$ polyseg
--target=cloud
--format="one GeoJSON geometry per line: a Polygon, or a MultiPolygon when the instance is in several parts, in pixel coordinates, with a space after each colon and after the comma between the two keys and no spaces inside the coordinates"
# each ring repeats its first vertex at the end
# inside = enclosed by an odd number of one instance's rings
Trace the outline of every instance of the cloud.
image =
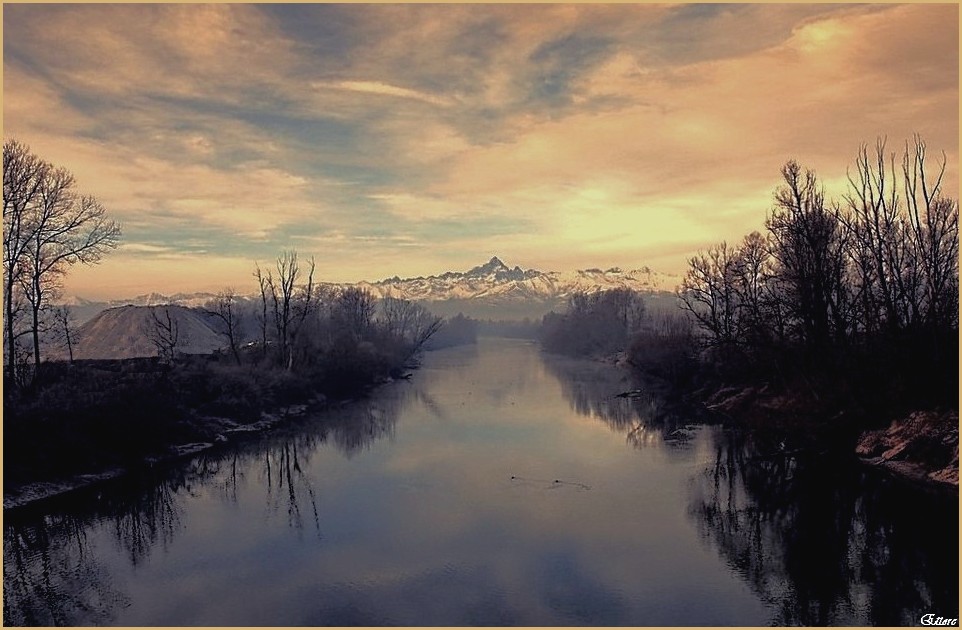
{"type": "Polygon", "coordinates": [[[557,120],[519,119],[514,141],[481,147],[458,156],[448,170],[446,179],[429,187],[434,196],[450,200],[497,199],[541,217],[539,227],[561,237],[558,247],[584,249],[583,235],[595,235],[597,242],[619,243],[618,230],[630,225],[645,236],[635,237],[640,252],[675,233],[714,240],[733,239],[761,225],[783,162],[795,156],[830,178],[841,176],[859,144],[880,134],[906,138],[920,125],[924,135],[944,138],[945,129],[954,134],[957,126],[947,110],[957,105],[957,62],[936,52],[948,47],[944,36],[932,37],[931,50],[923,57],[940,67],[928,73],[942,78],[942,88],[918,91],[897,81],[907,69],[895,59],[901,54],[885,38],[869,46],[863,33],[900,29],[906,42],[931,31],[940,17],[914,7],[896,7],[892,13],[869,11],[812,20],[797,27],[786,41],[753,54],[665,69],[644,67],[642,57],[623,50],[601,63],[576,86],[585,99],[610,95],[632,104],[612,111],[581,111],[557,120]],[[591,191],[603,191],[604,203],[590,203],[591,191]],[[573,226],[567,235],[557,225],[573,226]]]}
{"type": "Polygon", "coordinates": [[[947,194],[958,196],[958,7],[952,5],[9,5],[4,8],[4,131],[76,174],[80,189],[97,195],[123,224],[130,247],[113,253],[126,261],[209,252],[246,282],[250,258],[266,259],[291,246],[316,248],[340,279],[378,278],[411,270],[423,274],[474,263],[496,253],[530,266],[571,267],[648,264],[679,272],[694,249],[761,228],[782,164],[791,157],[816,170],[835,195],[860,144],[887,135],[892,149],[917,132],[948,154],[947,194]]]}
{"type": "Polygon", "coordinates": [[[317,224],[318,218],[326,215],[326,204],[318,192],[325,189],[323,182],[310,182],[304,177],[256,161],[223,168],[178,159],[182,153],[166,158],[142,154],[131,148],[105,143],[91,143],[78,140],[65,141],[56,136],[33,133],[30,137],[31,150],[56,164],[67,165],[76,177],[78,190],[96,195],[109,211],[123,226],[125,238],[158,243],[158,239],[174,239],[162,245],[176,250],[192,239],[203,242],[205,246],[229,251],[242,244],[268,240],[276,232],[317,224]]]}
{"type": "Polygon", "coordinates": [[[140,253],[163,254],[171,251],[170,247],[156,245],[148,243],[126,242],[120,244],[118,248],[121,252],[128,253],[140,253]]]}
{"type": "Polygon", "coordinates": [[[316,89],[338,89],[356,92],[416,100],[440,106],[450,106],[454,101],[449,98],[445,98],[422,92],[375,81],[340,81],[336,82],[314,82],[310,85],[316,89]]]}
{"type": "Polygon", "coordinates": [[[252,283],[253,257],[237,256],[220,256],[209,253],[186,255],[169,255],[158,256],[152,252],[126,252],[121,249],[104,257],[103,261],[97,266],[74,265],[67,277],[67,286],[71,293],[90,299],[104,299],[127,298],[154,291],[169,294],[180,292],[208,291],[215,292],[229,286],[235,286],[241,291],[247,291],[252,283]]]}
{"type": "Polygon", "coordinates": [[[161,95],[212,99],[223,102],[244,101],[252,85],[279,86],[277,76],[297,61],[288,41],[249,5],[61,5],[42,9],[15,7],[5,11],[5,23],[17,25],[4,31],[13,62],[41,68],[52,81],[68,89],[80,92],[96,101],[128,96],[139,98],[161,95]]]}

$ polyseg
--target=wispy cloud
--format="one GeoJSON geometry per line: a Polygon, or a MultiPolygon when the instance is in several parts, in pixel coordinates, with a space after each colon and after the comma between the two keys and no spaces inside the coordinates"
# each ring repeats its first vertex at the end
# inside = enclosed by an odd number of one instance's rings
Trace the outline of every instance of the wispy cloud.
{"type": "Polygon", "coordinates": [[[126,242],[119,245],[119,250],[126,253],[134,253],[163,254],[171,251],[171,247],[155,245],[147,243],[130,242],[126,242]]]}
{"type": "Polygon", "coordinates": [[[316,89],[336,89],[378,95],[416,100],[444,107],[452,105],[455,101],[450,98],[446,98],[415,90],[396,86],[377,81],[338,81],[336,82],[314,82],[310,85],[316,89]]]}
{"type": "Polygon", "coordinates": [[[693,249],[761,227],[782,162],[793,157],[818,170],[830,187],[839,186],[859,144],[883,135],[896,143],[918,131],[949,157],[948,192],[958,195],[958,6],[952,5],[5,5],[4,9],[4,133],[27,143],[43,157],[72,169],[82,190],[96,194],[124,225],[127,243],[100,266],[71,273],[68,290],[83,294],[117,281],[116,292],[128,291],[123,272],[135,269],[142,282],[211,289],[248,282],[251,263],[293,246],[317,255],[327,273],[343,280],[426,273],[470,265],[495,253],[524,266],[649,265],[678,272],[693,249]],[[204,264],[185,264],[192,255],[204,264]]]}

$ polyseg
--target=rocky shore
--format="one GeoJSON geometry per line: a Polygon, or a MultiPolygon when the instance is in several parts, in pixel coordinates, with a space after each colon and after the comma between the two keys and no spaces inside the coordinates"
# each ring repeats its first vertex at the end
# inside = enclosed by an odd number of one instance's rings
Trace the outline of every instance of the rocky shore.
{"type": "Polygon", "coordinates": [[[856,454],[867,464],[881,467],[897,475],[921,482],[939,484],[959,489],[959,456],[958,415],[956,411],[919,411],[892,422],[886,429],[864,432],[860,437],[856,447],[856,454]]]}
{"type": "Polygon", "coordinates": [[[843,446],[855,442],[851,447],[858,458],[867,465],[880,468],[901,478],[935,487],[958,491],[959,479],[959,424],[957,411],[916,411],[892,421],[886,429],[864,430],[866,420],[850,410],[833,409],[800,395],[776,391],[764,385],[743,387],[723,387],[713,391],[700,393],[706,409],[731,421],[765,429],[804,434],[803,440],[813,444],[828,440],[840,440],[843,446]]]}

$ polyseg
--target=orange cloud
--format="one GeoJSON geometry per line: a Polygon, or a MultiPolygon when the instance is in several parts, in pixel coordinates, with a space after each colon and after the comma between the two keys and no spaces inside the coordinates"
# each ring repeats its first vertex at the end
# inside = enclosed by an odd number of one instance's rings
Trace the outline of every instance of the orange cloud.
{"type": "MultiPolygon", "coordinates": [[[[761,228],[782,164],[791,157],[817,170],[832,195],[844,191],[845,172],[860,144],[887,135],[892,149],[917,132],[947,154],[946,193],[958,197],[958,9],[957,5],[804,5],[318,5],[338,28],[311,39],[283,20],[284,9],[255,5],[11,5],[6,7],[5,80],[4,128],[46,158],[73,170],[82,189],[96,194],[135,233],[131,246],[114,254],[117,259],[160,265],[161,246],[178,255],[185,225],[205,231],[201,244],[243,283],[250,263],[235,256],[237,249],[315,247],[337,263],[330,273],[344,280],[441,271],[431,266],[463,259],[465,266],[496,253],[523,265],[561,267],[647,264],[677,273],[692,250],[761,228]]],[[[95,271],[114,273],[107,262],[95,271]]]]}

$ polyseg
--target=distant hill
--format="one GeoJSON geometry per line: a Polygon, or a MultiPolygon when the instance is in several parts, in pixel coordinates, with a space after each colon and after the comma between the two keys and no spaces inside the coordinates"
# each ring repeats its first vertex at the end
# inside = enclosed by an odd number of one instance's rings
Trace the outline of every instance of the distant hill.
{"type": "Polygon", "coordinates": [[[179,293],[168,296],[155,292],[130,298],[116,299],[104,301],[90,300],[76,296],[65,297],[56,304],[70,307],[71,316],[77,324],[82,324],[105,310],[118,307],[133,306],[141,307],[173,304],[190,308],[203,306],[215,298],[215,294],[207,292],[187,293],[179,293]]]}
{"type": "Polygon", "coordinates": [[[146,334],[147,327],[152,326],[151,311],[156,312],[158,317],[165,318],[164,309],[168,309],[172,319],[177,324],[179,331],[179,341],[176,351],[187,354],[206,354],[225,346],[224,337],[215,330],[209,318],[199,311],[178,305],[160,306],[134,306],[128,305],[104,310],[82,325],[77,332],[78,340],[74,349],[74,359],[115,359],[157,356],[157,350],[146,334]]]}

